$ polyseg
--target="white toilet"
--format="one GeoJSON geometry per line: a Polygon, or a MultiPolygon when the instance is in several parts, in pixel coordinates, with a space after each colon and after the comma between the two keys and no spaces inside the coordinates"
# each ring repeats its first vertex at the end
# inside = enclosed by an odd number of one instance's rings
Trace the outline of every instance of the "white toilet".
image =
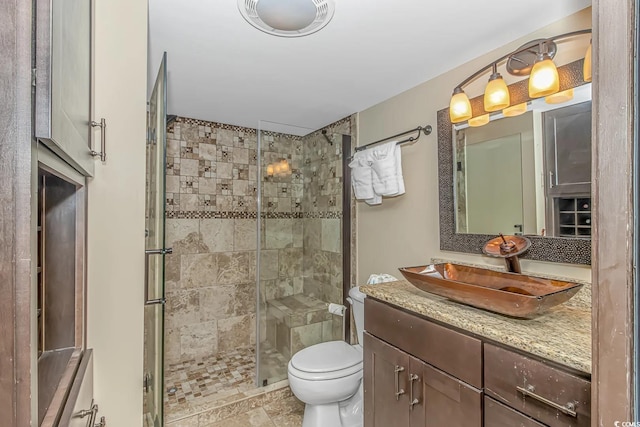
{"type": "Polygon", "coordinates": [[[303,423],[303,427],[361,427],[363,423],[362,401],[363,397],[362,379],[363,375],[363,358],[362,347],[364,320],[364,295],[357,287],[350,290],[348,300],[352,307],[355,320],[359,344],[351,345],[343,341],[334,341],[321,343],[305,348],[294,355],[288,365],[288,375],[290,387],[295,396],[306,404],[303,423]]]}

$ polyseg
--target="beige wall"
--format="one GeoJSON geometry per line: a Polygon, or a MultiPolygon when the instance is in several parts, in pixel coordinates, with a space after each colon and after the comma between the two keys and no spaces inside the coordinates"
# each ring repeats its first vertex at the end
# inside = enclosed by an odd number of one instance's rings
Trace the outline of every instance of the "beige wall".
{"type": "MultiPolygon", "coordinates": [[[[416,144],[403,146],[403,171],[407,193],[397,198],[385,198],[382,205],[372,207],[359,202],[357,206],[358,224],[358,281],[363,284],[371,273],[389,273],[400,277],[397,267],[426,264],[432,257],[486,264],[501,264],[500,260],[489,259],[485,256],[441,251],[439,245],[437,144],[436,117],[437,111],[447,107],[453,88],[469,75],[489,62],[532,39],[550,36],[574,30],[591,27],[591,10],[589,8],[478,58],[364,111],[359,114],[359,144],[365,143],[421,125],[431,124],[435,131],[429,136],[423,136],[416,144]]],[[[582,280],[590,280],[590,267],[584,267],[523,260],[522,265],[525,271],[562,275],[582,280]]],[[[570,48],[560,45],[556,63],[563,64],[584,56],[589,37],[582,36],[581,45],[570,48]]],[[[487,80],[482,79],[465,88],[470,98],[481,94],[487,80]]],[[[506,81],[511,82],[503,71],[506,81]]]]}
{"type": "Polygon", "coordinates": [[[107,122],[107,164],[96,163],[95,177],[88,182],[88,347],[95,349],[95,398],[100,408],[100,414],[106,416],[109,426],[142,426],[144,230],[144,197],[147,52],[147,0],[110,0],[95,3],[95,45],[94,118],[105,117],[107,122]]]}

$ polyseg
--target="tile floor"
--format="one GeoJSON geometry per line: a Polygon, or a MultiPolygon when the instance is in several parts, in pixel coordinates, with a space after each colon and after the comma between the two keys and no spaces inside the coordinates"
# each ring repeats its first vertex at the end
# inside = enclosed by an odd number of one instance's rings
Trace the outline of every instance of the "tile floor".
{"type": "MultiPolygon", "coordinates": [[[[301,426],[304,407],[292,394],[286,380],[272,384],[266,387],[256,388],[254,384],[255,366],[255,348],[242,348],[202,358],[186,360],[168,365],[165,374],[165,415],[167,426],[174,427],[230,427],[239,426],[246,427],[261,426],[278,427],[301,426]]],[[[273,369],[273,375],[280,376],[284,365],[285,373],[287,360],[273,349],[263,348],[262,371],[267,377],[273,369]]]]}

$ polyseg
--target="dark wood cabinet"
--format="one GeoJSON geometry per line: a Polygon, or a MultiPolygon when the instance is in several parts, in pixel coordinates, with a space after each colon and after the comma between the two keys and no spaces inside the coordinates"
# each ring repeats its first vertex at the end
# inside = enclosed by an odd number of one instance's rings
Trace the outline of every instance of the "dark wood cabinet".
{"type": "Polygon", "coordinates": [[[364,339],[364,390],[365,408],[364,417],[365,425],[370,427],[409,426],[409,402],[406,393],[408,383],[406,374],[409,367],[409,358],[408,354],[366,333],[364,339]]]}
{"type": "Polygon", "coordinates": [[[587,379],[565,371],[553,364],[490,343],[368,297],[365,302],[364,367],[364,427],[449,427],[454,426],[477,427],[578,427],[590,426],[590,383],[587,379]]]}
{"type": "Polygon", "coordinates": [[[407,426],[412,427],[445,427],[461,425],[476,427],[482,427],[482,392],[391,345],[365,332],[364,345],[364,393],[365,399],[364,426],[369,427],[407,426]]]}

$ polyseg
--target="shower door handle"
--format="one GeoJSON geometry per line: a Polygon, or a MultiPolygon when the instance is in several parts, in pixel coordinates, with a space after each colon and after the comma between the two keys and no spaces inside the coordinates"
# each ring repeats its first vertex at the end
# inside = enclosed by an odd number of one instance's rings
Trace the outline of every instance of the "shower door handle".
{"type": "Polygon", "coordinates": [[[149,299],[149,285],[148,281],[149,277],[149,259],[151,255],[158,255],[173,254],[173,248],[166,248],[164,249],[157,249],[145,250],[145,278],[144,282],[145,292],[145,305],[165,304],[166,301],[165,298],[149,299]]]}

